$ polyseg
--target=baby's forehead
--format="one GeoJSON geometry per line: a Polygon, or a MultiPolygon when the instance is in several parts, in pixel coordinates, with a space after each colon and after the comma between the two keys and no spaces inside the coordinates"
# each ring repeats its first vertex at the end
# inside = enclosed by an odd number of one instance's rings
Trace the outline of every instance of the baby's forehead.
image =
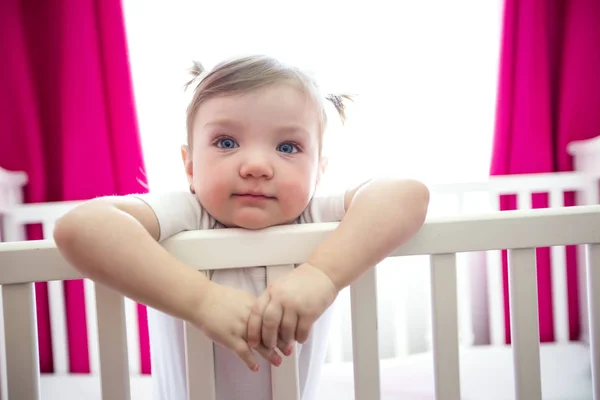
{"type": "Polygon", "coordinates": [[[194,122],[194,130],[209,128],[226,128],[240,130],[256,128],[268,129],[283,133],[292,133],[303,130],[309,132],[319,130],[323,112],[320,106],[304,96],[279,92],[281,93],[251,94],[246,94],[227,96],[221,96],[208,99],[198,108],[194,122]]]}

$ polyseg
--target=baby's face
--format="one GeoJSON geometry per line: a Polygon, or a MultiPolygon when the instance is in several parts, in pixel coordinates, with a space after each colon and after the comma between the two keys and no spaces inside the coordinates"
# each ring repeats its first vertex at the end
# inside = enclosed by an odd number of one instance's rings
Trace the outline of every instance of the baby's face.
{"type": "Polygon", "coordinates": [[[319,147],[319,112],[308,96],[293,86],[281,84],[240,95],[212,98],[203,103],[199,108],[194,121],[191,162],[186,165],[188,176],[202,205],[213,217],[226,226],[256,229],[288,223],[296,219],[304,210],[312,197],[320,176],[319,147]]]}

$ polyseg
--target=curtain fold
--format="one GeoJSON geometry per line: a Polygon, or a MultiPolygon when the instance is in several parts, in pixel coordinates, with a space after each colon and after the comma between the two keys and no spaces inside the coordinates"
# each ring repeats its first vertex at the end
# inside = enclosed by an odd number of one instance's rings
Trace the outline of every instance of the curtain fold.
{"type": "MultiPolygon", "coordinates": [[[[4,0],[0,8],[0,50],[3,56],[0,78],[0,165],[6,169],[24,171],[30,176],[25,195],[25,202],[39,202],[83,200],[105,195],[121,195],[147,191],[138,181],[144,179],[144,166],[132,87],[122,6],[119,0],[48,0],[32,2],[25,0],[4,0]]],[[[83,280],[64,281],[70,373],[86,373],[90,370],[87,340],[83,280]]],[[[53,372],[53,365],[47,289],[46,283],[37,283],[36,288],[41,372],[53,372]]],[[[140,334],[143,372],[151,372],[145,308],[139,305],[140,334]]],[[[43,237],[38,225],[27,230],[29,240],[43,237]]]]}
{"type": "MultiPolygon", "coordinates": [[[[490,174],[498,175],[569,171],[573,169],[572,160],[566,150],[568,142],[594,137],[600,134],[600,26],[600,2],[593,0],[505,0],[495,132],[490,174]]],[[[537,251],[540,340],[546,342],[554,340],[553,327],[550,249],[544,248],[537,251]]],[[[567,249],[567,270],[570,337],[575,341],[580,335],[576,248],[570,245],[567,249]]],[[[503,257],[506,335],[507,343],[510,343],[510,326],[508,300],[508,283],[506,253],[503,257]]],[[[536,193],[533,197],[533,208],[548,207],[548,195],[536,193]]],[[[501,209],[516,209],[516,196],[502,196],[501,209]]],[[[565,206],[574,205],[574,193],[566,193],[565,206]]]]}

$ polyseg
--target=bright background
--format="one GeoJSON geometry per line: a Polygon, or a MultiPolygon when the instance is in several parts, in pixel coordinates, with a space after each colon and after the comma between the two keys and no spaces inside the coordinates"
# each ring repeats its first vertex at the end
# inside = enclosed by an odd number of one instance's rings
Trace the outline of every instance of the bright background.
{"type": "MultiPolygon", "coordinates": [[[[358,94],[356,102],[349,108],[347,125],[332,124],[326,145],[330,159],[329,169],[321,189],[326,191],[344,188],[365,178],[389,174],[420,179],[429,183],[479,180],[488,178],[494,125],[502,14],[501,0],[419,1],[343,1],[339,0],[294,2],[290,0],[214,1],[181,0],[169,3],[125,0],[124,4],[134,86],[145,161],[151,191],[183,190],[187,186],[180,156],[180,147],[185,141],[185,109],[191,95],[182,90],[193,59],[199,61],[207,68],[231,56],[252,53],[267,54],[299,65],[315,73],[326,91],[358,94]]],[[[386,260],[378,269],[380,336],[380,356],[386,358],[405,345],[414,352],[430,347],[430,340],[417,335],[429,321],[429,278],[426,258],[386,260]],[[409,322],[399,330],[394,328],[396,318],[409,322]]],[[[332,332],[334,358],[351,358],[349,298],[346,290],[339,303],[342,310],[332,332]]],[[[472,336],[470,317],[464,315],[460,335],[469,342],[472,336]]],[[[468,298],[469,282],[459,281],[461,299],[468,298]]]]}
{"type": "Polygon", "coordinates": [[[192,59],[198,60],[208,68],[227,57],[250,53],[263,53],[298,64],[317,74],[321,84],[329,92],[354,92],[359,96],[349,112],[349,120],[342,131],[333,126],[329,139],[330,168],[324,189],[344,186],[370,176],[390,174],[419,178],[428,182],[442,182],[481,179],[488,177],[493,132],[502,10],[501,0],[419,1],[324,1],[306,0],[300,3],[289,0],[215,1],[180,0],[171,2],[124,0],[134,88],[148,177],[152,190],[159,191],[184,188],[186,184],[179,149],[185,138],[185,110],[190,94],[182,91],[192,59]]]}

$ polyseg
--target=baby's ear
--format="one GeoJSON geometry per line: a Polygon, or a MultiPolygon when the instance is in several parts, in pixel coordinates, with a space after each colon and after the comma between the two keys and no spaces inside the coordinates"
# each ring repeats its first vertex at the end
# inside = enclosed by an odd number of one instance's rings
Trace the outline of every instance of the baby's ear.
{"type": "Polygon", "coordinates": [[[318,186],[321,180],[327,169],[329,160],[327,156],[321,156],[318,169],[317,182],[317,186],[318,186]]]}
{"type": "Polygon", "coordinates": [[[193,183],[193,167],[192,156],[191,151],[188,145],[182,145],[181,148],[181,153],[182,161],[184,165],[185,172],[187,177],[188,183],[191,186],[193,183]]]}

